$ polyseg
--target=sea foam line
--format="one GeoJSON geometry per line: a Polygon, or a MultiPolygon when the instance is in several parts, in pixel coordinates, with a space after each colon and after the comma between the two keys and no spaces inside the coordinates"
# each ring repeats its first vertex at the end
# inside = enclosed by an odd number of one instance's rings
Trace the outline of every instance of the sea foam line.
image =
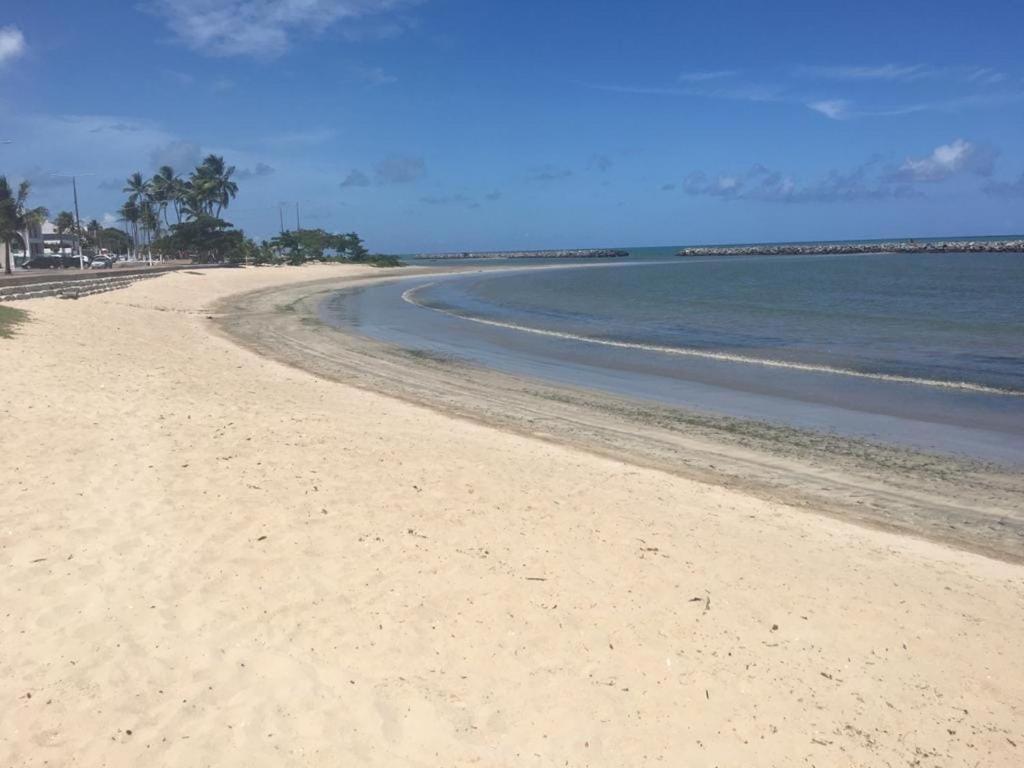
{"type": "Polygon", "coordinates": [[[424,304],[413,297],[416,292],[434,286],[436,281],[408,289],[401,294],[402,300],[420,308],[476,323],[554,338],[588,343],[615,348],[649,351],[673,355],[739,363],[794,370],[925,386],[997,395],[1019,397],[1024,396],[1024,391],[1001,388],[967,382],[946,381],[892,374],[870,373],[824,365],[801,363],[765,358],[756,358],[730,353],[687,348],[619,341],[580,335],[478,317],[424,304]]]}

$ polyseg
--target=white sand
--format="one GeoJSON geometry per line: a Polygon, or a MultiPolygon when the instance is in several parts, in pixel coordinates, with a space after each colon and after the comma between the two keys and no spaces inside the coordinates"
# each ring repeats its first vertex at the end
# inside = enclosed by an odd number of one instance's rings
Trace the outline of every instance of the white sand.
{"type": "Polygon", "coordinates": [[[338,274],[342,267],[178,273],[80,301],[37,300],[18,304],[33,316],[13,339],[0,339],[0,593],[0,766],[322,766],[359,765],[1018,766],[1024,764],[1024,568],[877,531],[447,417],[426,409],[320,379],[258,357],[213,334],[203,308],[234,292],[338,274]]]}

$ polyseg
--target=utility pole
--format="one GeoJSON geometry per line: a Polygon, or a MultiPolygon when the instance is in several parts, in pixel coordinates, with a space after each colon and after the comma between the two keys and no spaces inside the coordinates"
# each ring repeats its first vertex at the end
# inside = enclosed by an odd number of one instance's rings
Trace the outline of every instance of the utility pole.
{"type": "MultiPolygon", "coordinates": [[[[77,247],[79,264],[80,269],[84,269],[84,259],[81,242],[81,228],[77,190],[77,175],[90,176],[96,175],[91,172],[87,173],[69,174],[54,171],[49,174],[51,177],[68,178],[72,179],[75,214],[75,242],[77,247]]],[[[61,246],[61,253],[63,253],[63,243],[61,246]]]]}
{"type": "Polygon", "coordinates": [[[297,231],[301,231],[301,227],[299,215],[299,204],[300,203],[296,202],[296,223],[297,231]]]}
{"type": "Polygon", "coordinates": [[[78,202],[77,191],[76,177],[72,175],[74,203],[75,208],[76,228],[76,242],[80,269],[84,269],[84,261],[81,242],[81,227],[78,202]]]}
{"type": "Polygon", "coordinates": [[[279,210],[280,226],[280,234],[284,235],[283,212],[283,204],[278,205],[279,210]]]}

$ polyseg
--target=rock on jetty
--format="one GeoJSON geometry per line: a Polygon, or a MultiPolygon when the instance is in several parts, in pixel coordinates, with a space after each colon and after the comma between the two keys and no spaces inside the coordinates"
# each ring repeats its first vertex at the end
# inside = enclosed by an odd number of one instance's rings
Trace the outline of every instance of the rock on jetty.
{"type": "Polygon", "coordinates": [[[562,258],[619,258],[629,256],[629,251],[613,249],[585,249],[581,250],[516,251],[512,252],[473,252],[426,254],[419,254],[414,258],[435,260],[450,259],[539,259],[562,258]]]}
{"type": "Polygon", "coordinates": [[[683,257],[710,256],[783,255],[900,253],[1011,252],[1024,252],[1024,239],[1012,240],[970,241],[917,241],[913,240],[884,242],[772,244],[758,245],[691,247],[680,250],[677,255],[683,257]]]}

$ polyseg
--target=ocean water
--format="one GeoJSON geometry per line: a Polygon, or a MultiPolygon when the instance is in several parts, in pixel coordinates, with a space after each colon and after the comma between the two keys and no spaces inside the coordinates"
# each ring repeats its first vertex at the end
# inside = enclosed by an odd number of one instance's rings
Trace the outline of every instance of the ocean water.
{"type": "Polygon", "coordinates": [[[397,281],[339,293],[321,307],[322,319],[404,348],[431,350],[510,373],[704,412],[758,420],[1024,466],[1024,256],[1017,254],[899,254],[678,258],[674,249],[633,249],[630,259],[489,262],[467,271],[465,261],[453,265],[462,271],[404,277],[397,281]]]}
{"type": "Polygon", "coordinates": [[[638,260],[600,268],[489,275],[436,284],[414,292],[416,303],[467,317],[507,324],[525,331],[555,332],[582,339],[646,346],[669,353],[714,355],[753,363],[804,366],[867,376],[873,375],[950,385],[1024,393],[1024,256],[1017,254],[973,254],[907,255],[873,254],[869,255],[638,260]]]}

